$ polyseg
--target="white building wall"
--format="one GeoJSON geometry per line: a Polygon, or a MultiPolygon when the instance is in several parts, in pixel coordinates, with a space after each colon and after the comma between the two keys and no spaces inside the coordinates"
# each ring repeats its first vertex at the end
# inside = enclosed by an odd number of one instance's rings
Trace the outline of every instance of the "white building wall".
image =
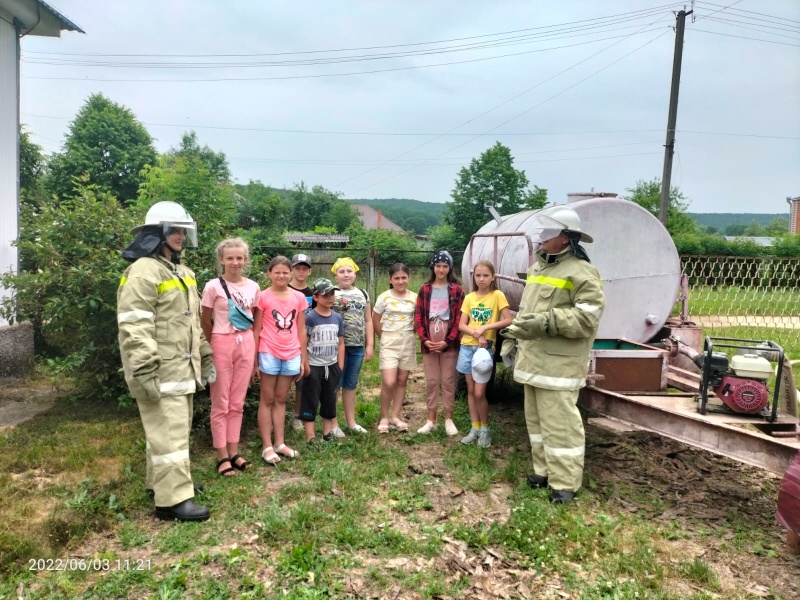
{"type": "MultiPolygon", "coordinates": [[[[11,243],[18,237],[18,179],[19,175],[18,160],[19,125],[18,120],[18,44],[16,29],[4,19],[0,19],[0,272],[16,271],[18,265],[17,250],[11,243]]],[[[8,291],[0,287],[0,299],[8,295],[8,291]]],[[[0,324],[7,324],[1,318],[0,324]]]]}

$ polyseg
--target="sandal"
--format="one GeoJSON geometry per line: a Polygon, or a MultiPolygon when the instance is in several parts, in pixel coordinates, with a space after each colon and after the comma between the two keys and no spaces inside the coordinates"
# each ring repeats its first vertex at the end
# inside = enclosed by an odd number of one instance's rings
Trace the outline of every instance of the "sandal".
{"type": "Polygon", "coordinates": [[[300,453],[296,451],[284,444],[281,444],[275,448],[276,452],[283,457],[288,458],[296,458],[300,453]]]}
{"type": "Polygon", "coordinates": [[[245,471],[252,463],[241,457],[238,453],[230,457],[231,465],[236,469],[240,471],[245,471]],[[240,463],[236,461],[239,460],[244,461],[240,463]]]}
{"type": "Polygon", "coordinates": [[[407,423],[398,418],[394,418],[390,420],[390,427],[398,431],[403,432],[407,431],[409,427],[407,423]]]}
{"type": "Polygon", "coordinates": [[[280,462],[281,460],[280,456],[276,453],[274,448],[271,446],[264,448],[261,456],[264,461],[268,464],[273,466],[280,462]]]}
{"type": "Polygon", "coordinates": [[[235,474],[236,470],[232,465],[230,458],[226,457],[218,461],[216,465],[217,472],[219,476],[226,477],[231,477],[235,474]],[[220,470],[220,467],[226,463],[228,463],[232,466],[230,466],[226,469],[220,470]]]}
{"type": "Polygon", "coordinates": [[[378,426],[377,427],[379,433],[384,434],[388,433],[390,425],[389,424],[389,419],[381,419],[378,426]]]}

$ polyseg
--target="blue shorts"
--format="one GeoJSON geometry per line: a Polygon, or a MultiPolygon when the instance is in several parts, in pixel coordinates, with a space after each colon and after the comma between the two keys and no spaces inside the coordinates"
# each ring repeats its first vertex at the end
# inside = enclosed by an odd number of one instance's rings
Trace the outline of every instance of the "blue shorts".
{"type": "Polygon", "coordinates": [[[258,352],[258,361],[259,371],[268,375],[277,376],[277,375],[288,376],[295,376],[300,374],[301,364],[301,357],[299,355],[291,359],[284,360],[276,357],[267,352],[258,352]]]}
{"type": "MultiPolygon", "coordinates": [[[[456,370],[460,373],[467,375],[472,375],[472,358],[480,346],[475,345],[475,346],[461,344],[456,366],[456,370]]],[[[488,340],[487,345],[487,349],[491,354],[493,340],[488,340]]]]}
{"type": "Polygon", "coordinates": [[[364,346],[345,346],[345,353],[344,367],[342,371],[341,382],[341,387],[348,390],[355,390],[357,385],[360,372],[365,352],[364,346]]]}

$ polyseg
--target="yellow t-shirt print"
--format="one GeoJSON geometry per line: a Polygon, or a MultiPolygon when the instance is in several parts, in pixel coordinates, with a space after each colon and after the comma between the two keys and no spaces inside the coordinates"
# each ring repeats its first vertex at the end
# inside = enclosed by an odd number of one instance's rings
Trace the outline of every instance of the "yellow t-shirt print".
{"type": "Polygon", "coordinates": [[[478,322],[482,325],[487,324],[491,319],[493,311],[491,307],[485,307],[482,302],[475,307],[471,308],[470,313],[470,318],[474,321],[478,322]]]}

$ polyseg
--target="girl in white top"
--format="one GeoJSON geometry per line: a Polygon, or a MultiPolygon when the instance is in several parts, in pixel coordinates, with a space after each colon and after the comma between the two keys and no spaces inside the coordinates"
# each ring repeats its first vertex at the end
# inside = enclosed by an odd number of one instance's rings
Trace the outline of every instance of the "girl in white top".
{"type": "MultiPolygon", "coordinates": [[[[216,380],[211,386],[211,412],[210,416],[212,439],[217,455],[217,469],[221,476],[233,476],[237,470],[245,470],[251,463],[238,454],[238,445],[241,431],[244,402],[254,364],[254,340],[251,332],[238,330],[230,323],[228,297],[218,277],[206,283],[202,298],[201,327],[212,348],[215,366],[218,374],[216,380]]],[[[217,257],[222,269],[222,277],[232,300],[252,317],[252,310],[258,303],[260,294],[259,285],[242,274],[249,257],[249,248],[241,238],[225,239],[217,246],[217,257]]]]}
{"type": "Polygon", "coordinates": [[[377,429],[381,433],[387,433],[391,427],[401,431],[407,431],[409,425],[400,419],[400,413],[406,392],[408,376],[416,365],[416,337],[414,329],[414,314],[418,295],[407,289],[410,275],[409,269],[405,264],[397,263],[390,267],[389,272],[390,289],[379,295],[373,310],[373,319],[374,329],[380,340],[380,366],[382,381],[380,398],[381,410],[381,419],[377,429]],[[391,406],[391,418],[389,414],[391,406]]]}

